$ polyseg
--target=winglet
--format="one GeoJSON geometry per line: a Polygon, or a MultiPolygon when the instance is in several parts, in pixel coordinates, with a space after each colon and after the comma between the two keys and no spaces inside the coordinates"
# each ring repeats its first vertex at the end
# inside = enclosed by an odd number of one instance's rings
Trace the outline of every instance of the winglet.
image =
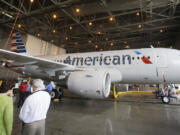
{"type": "Polygon", "coordinates": [[[26,49],[21,37],[20,33],[18,31],[14,31],[12,35],[11,50],[12,52],[21,53],[27,53],[26,49]]]}

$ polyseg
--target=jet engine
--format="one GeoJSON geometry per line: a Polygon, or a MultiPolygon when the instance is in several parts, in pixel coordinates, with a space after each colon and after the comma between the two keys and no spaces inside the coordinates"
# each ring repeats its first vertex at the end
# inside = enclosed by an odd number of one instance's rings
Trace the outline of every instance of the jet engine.
{"type": "Polygon", "coordinates": [[[107,71],[103,70],[99,70],[95,71],[78,71],[72,72],[69,76],[67,81],[67,85],[69,90],[70,91],[75,94],[85,97],[89,98],[100,99],[106,98],[109,96],[111,83],[110,75],[107,71]]]}

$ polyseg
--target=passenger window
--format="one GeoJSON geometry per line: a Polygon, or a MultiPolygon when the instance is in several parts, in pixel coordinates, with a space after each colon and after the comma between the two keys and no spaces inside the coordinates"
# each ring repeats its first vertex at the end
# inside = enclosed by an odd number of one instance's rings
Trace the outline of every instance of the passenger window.
{"type": "Polygon", "coordinates": [[[136,58],[132,57],[132,61],[133,60],[136,58]]]}
{"type": "Polygon", "coordinates": [[[136,58],[139,60],[139,57],[136,58]]]}
{"type": "Polygon", "coordinates": [[[148,59],[150,59],[150,56],[148,56],[148,59]]]}

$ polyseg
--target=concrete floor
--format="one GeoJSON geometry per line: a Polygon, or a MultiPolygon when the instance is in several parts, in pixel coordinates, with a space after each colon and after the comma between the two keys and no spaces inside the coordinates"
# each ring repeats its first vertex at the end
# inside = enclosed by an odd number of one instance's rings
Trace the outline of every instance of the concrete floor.
{"type": "MultiPolygon", "coordinates": [[[[49,110],[46,123],[46,135],[171,135],[180,135],[180,105],[176,103],[177,104],[166,105],[162,104],[160,100],[154,98],[154,96],[130,95],[123,96],[122,96],[116,101],[109,99],[104,101],[102,100],[88,100],[76,98],[65,98],[58,103],[52,104],[49,110]]],[[[20,122],[18,118],[19,109],[15,108],[13,135],[20,135],[20,122]]]]}

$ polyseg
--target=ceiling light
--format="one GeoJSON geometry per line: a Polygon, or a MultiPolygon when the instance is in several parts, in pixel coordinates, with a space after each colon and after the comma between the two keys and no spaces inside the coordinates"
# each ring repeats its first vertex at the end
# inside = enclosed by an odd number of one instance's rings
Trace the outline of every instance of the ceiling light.
{"type": "Polygon", "coordinates": [[[113,17],[110,17],[109,20],[110,21],[112,22],[114,19],[113,17]]]}
{"type": "Polygon", "coordinates": [[[127,41],[124,41],[124,44],[127,44],[127,41]]]}
{"type": "Polygon", "coordinates": [[[55,28],[52,32],[55,34],[56,32],[55,28]]]}
{"type": "Polygon", "coordinates": [[[21,24],[18,24],[18,28],[21,28],[21,24]]]}
{"type": "Polygon", "coordinates": [[[98,34],[100,35],[101,33],[99,30],[98,34]]]}
{"type": "Polygon", "coordinates": [[[89,39],[88,43],[92,43],[91,39],[90,41],[89,39]]]}
{"type": "Polygon", "coordinates": [[[96,50],[98,47],[98,45],[95,45],[96,50]]]}
{"type": "Polygon", "coordinates": [[[138,28],[142,28],[142,25],[140,24],[139,23],[138,28]]]}
{"type": "Polygon", "coordinates": [[[57,17],[58,16],[54,13],[52,17],[54,18],[52,19],[56,19],[57,17]]]}
{"type": "Polygon", "coordinates": [[[55,40],[51,40],[52,44],[54,41],[55,40]]]}
{"type": "Polygon", "coordinates": [[[92,22],[89,22],[88,25],[91,26],[92,26],[92,22]]]}
{"type": "Polygon", "coordinates": [[[13,16],[8,13],[7,13],[3,11],[1,13],[6,16],[10,18],[13,18],[13,16]]]}
{"type": "Polygon", "coordinates": [[[78,45],[78,42],[73,43],[76,45],[78,45]]]}
{"type": "Polygon", "coordinates": [[[76,8],[76,13],[79,13],[80,11],[80,9],[78,8],[76,8]]]}
{"type": "Polygon", "coordinates": [[[37,36],[40,37],[40,34],[38,32],[37,36]]]}
{"type": "Polygon", "coordinates": [[[72,30],[72,26],[70,26],[69,29],[72,30]]]}
{"type": "Polygon", "coordinates": [[[30,0],[31,3],[35,2],[33,1],[35,0],[30,0]]]}
{"type": "Polygon", "coordinates": [[[128,49],[129,48],[131,47],[128,45],[127,44],[124,48],[128,49]]]}
{"type": "Polygon", "coordinates": [[[70,38],[66,37],[65,36],[65,40],[68,40],[70,38]]]}
{"type": "Polygon", "coordinates": [[[112,42],[111,41],[110,46],[113,46],[115,44],[112,42]]]}
{"type": "Polygon", "coordinates": [[[161,34],[163,32],[165,31],[162,29],[160,29],[161,34]]]}
{"type": "Polygon", "coordinates": [[[137,11],[136,16],[140,16],[140,13],[138,12],[137,11]]]}

